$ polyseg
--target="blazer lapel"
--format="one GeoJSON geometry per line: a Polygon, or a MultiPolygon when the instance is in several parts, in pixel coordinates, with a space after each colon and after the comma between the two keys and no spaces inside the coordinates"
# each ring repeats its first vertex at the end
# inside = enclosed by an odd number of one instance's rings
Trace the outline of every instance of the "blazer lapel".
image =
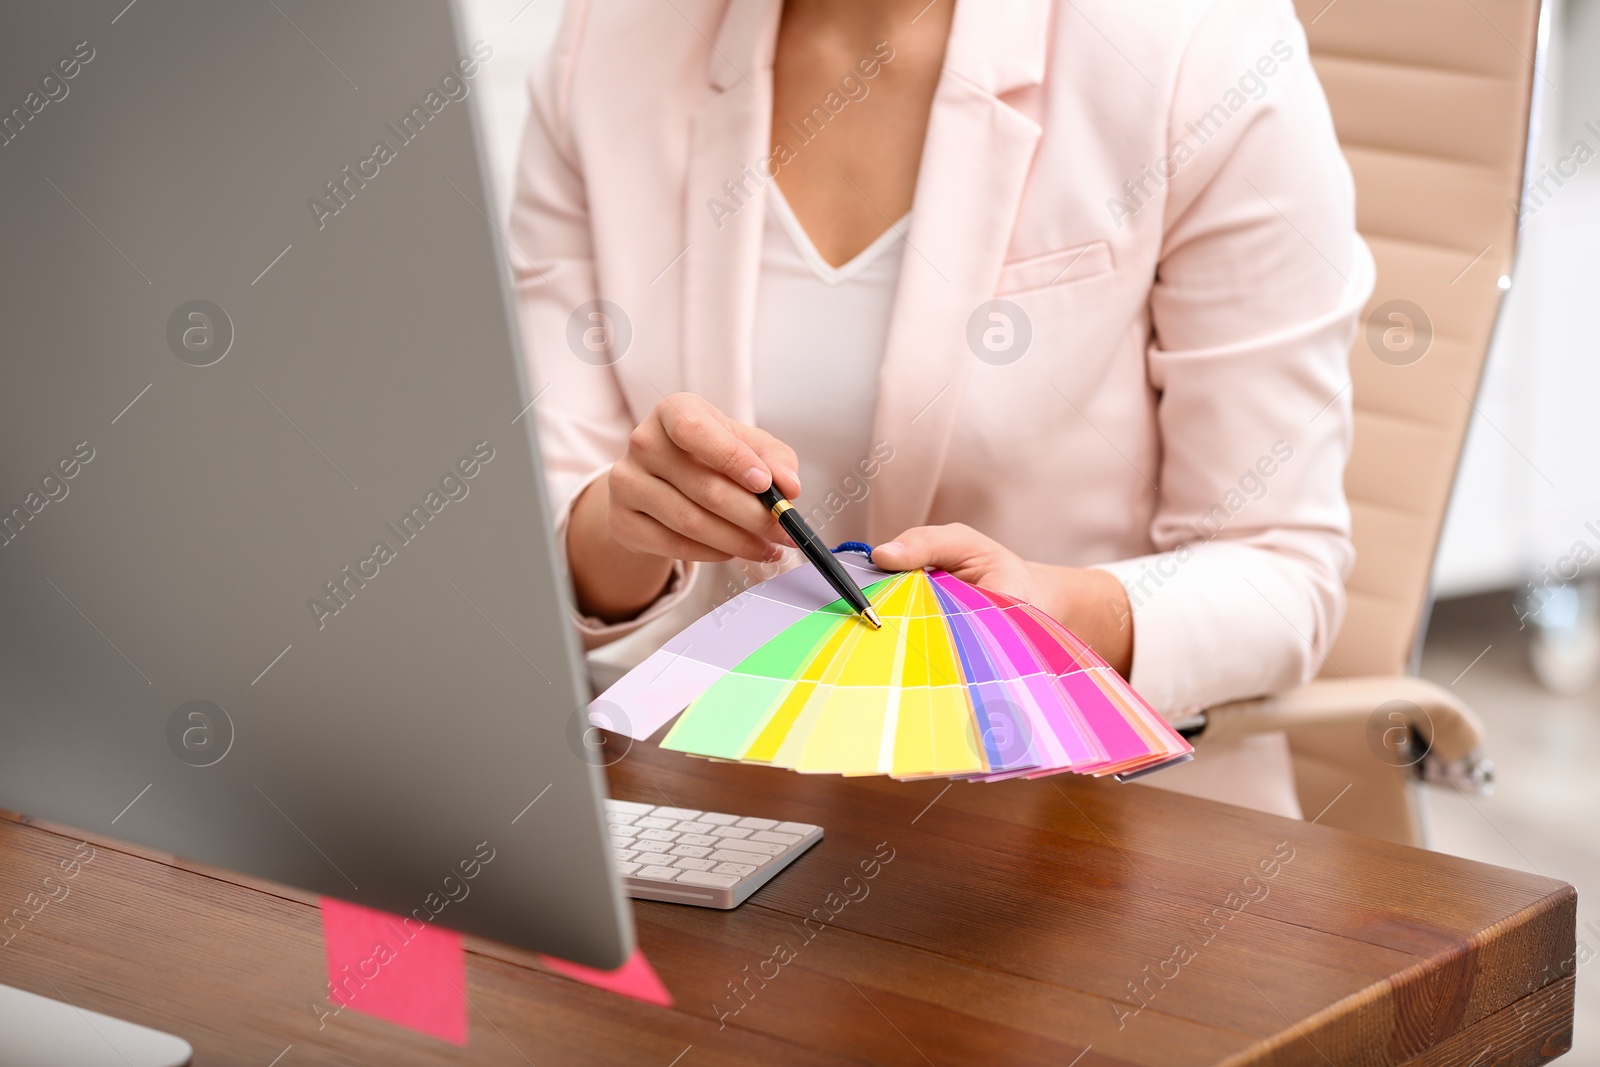
{"type": "Polygon", "coordinates": [[[755,421],[749,352],[756,300],[767,178],[759,165],[769,154],[773,55],[782,0],[730,0],[710,56],[706,75],[716,92],[693,113],[686,173],[682,361],[684,387],[707,398],[730,417],[746,423],[755,421]]]}
{"type": "Polygon", "coordinates": [[[944,68],[936,89],[913,204],[912,217],[880,378],[873,440],[887,442],[895,451],[894,460],[884,465],[869,501],[868,534],[875,545],[926,521],[976,356],[967,343],[968,320],[983,302],[993,299],[1042,127],[1000,97],[1043,81],[1050,0],[1016,0],[1000,6],[964,0],[957,3],[944,68]]]}

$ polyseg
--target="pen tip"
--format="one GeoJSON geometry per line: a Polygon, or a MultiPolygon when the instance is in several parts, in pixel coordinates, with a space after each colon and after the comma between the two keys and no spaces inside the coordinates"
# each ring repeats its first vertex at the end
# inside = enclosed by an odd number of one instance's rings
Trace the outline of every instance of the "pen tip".
{"type": "Polygon", "coordinates": [[[881,623],[875,611],[872,607],[867,607],[862,613],[863,617],[871,624],[874,629],[881,629],[881,623]]]}

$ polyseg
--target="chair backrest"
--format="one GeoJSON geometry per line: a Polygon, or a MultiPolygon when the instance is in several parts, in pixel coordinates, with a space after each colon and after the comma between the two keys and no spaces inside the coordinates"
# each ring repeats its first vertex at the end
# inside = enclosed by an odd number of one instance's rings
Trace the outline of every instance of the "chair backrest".
{"type": "Polygon", "coordinates": [[[1536,70],[1541,0],[1295,0],[1357,190],[1358,225],[1378,263],[1376,288],[1351,355],[1356,442],[1345,482],[1352,509],[1357,561],[1348,582],[1349,614],[1323,674],[1331,677],[1405,673],[1427,602],[1434,556],[1502,294],[1498,282],[1511,271],[1532,99],[1545,74],[1536,70]]]}

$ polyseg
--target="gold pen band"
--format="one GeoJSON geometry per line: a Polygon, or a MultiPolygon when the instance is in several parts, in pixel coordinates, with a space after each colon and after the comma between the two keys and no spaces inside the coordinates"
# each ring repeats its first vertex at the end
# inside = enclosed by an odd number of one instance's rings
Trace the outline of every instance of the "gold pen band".
{"type": "Polygon", "coordinates": [[[780,499],[777,503],[772,506],[770,510],[774,517],[779,517],[785,512],[793,509],[793,505],[787,499],[780,499]]]}

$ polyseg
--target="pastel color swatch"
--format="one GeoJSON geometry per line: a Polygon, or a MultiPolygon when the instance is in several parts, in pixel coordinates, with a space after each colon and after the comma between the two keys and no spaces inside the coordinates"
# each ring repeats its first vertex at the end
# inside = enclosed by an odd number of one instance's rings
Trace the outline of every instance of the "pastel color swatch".
{"type": "Polygon", "coordinates": [[[746,591],[684,630],[590,705],[593,723],[642,740],[676,718],[661,747],[710,758],[761,764],[807,773],[986,780],[1063,773],[1135,775],[1189,759],[1193,749],[1110,667],[1070,631],[1028,603],[965,583],[942,570],[888,574],[845,554],[839,556],[883,621],[877,631],[855,616],[811,567],[796,568],[746,591]]]}

